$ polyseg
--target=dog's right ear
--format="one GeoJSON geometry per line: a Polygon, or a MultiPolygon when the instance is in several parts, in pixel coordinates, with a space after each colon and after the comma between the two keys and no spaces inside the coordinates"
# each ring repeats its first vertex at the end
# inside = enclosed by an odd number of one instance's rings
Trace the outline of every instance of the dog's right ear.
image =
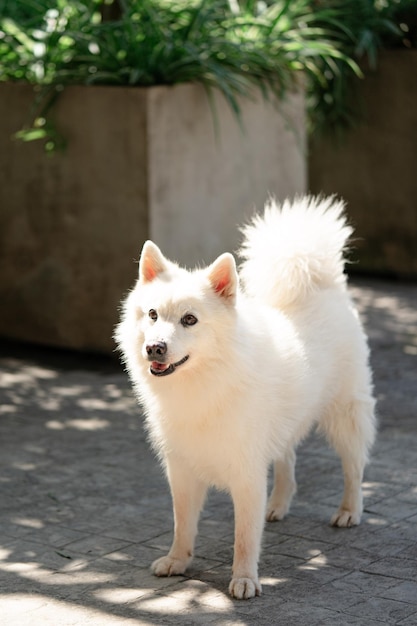
{"type": "Polygon", "coordinates": [[[142,283],[151,282],[161,273],[167,269],[167,261],[158,247],[152,241],[148,240],[145,243],[142,249],[139,266],[139,278],[142,283]]]}

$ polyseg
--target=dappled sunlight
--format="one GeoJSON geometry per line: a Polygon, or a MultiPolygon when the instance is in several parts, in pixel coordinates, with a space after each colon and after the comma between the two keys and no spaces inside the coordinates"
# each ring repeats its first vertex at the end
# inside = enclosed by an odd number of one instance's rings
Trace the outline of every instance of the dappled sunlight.
{"type": "Polygon", "coordinates": [[[111,575],[108,573],[82,569],[85,565],[84,561],[81,559],[72,564],[71,569],[58,571],[56,569],[41,567],[37,562],[31,562],[4,564],[0,563],[0,570],[11,573],[18,574],[23,579],[33,582],[37,582],[44,586],[57,588],[62,587],[84,586],[87,588],[88,585],[96,587],[99,584],[107,583],[117,579],[116,575],[111,575]]]}
{"type": "Polygon", "coordinates": [[[264,587],[279,587],[285,584],[290,582],[288,578],[286,577],[277,577],[265,576],[261,576],[260,579],[261,585],[264,587]]]}
{"type": "Polygon", "coordinates": [[[379,430],[389,427],[393,429],[397,427],[399,417],[407,420],[407,428],[415,429],[415,417],[417,409],[416,381],[417,363],[417,291],[414,285],[407,285],[378,281],[364,285],[360,279],[354,279],[352,289],[354,298],[369,337],[371,352],[371,365],[373,370],[377,403],[377,414],[379,422],[379,430]]]}
{"type": "Polygon", "coordinates": [[[4,415],[14,413],[16,413],[18,409],[16,408],[18,407],[12,404],[2,404],[0,407],[0,415],[4,415]]]}
{"type": "Polygon", "coordinates": [[[365,480],[362,484],[363,494],[364,498],[369,498],[373,496],[378,490],[381,486],[381,484],[377,482],[367,481],[365,480]]]}
{"type": "Polygon", "coordinates": [[[55,415],[44,423],[47,428],[55,431],[73,429],[92,432],[110,427],[110,422],[103,414],[140,413],[126,378],[123,386],[103,380],[103,384],[98,387],[95,383],[95,375],[88,372],[69,371],[64,377],[62,372],[46,367],[25,364],[17,359],[9,358],[3,360],[3,370],[0,376],[0,388],[2,392],[2,402],[0,406],[0,415],[17,418],[29,408],[55,415]]]}
{"type": "Polygon", "coordinates": [[[28,528],[37,529],[43,528],[45,523],[41,520],[36,518],[26,518],[16,517],[11,519],[11,520],[14,524],[28,528]]]}
{"type": "MultiPolygon", "coordinates": [[[[23,562],[13,560],[13,562],[0,562],[0,570],[6,572],[17,574],[21,577],[30,580],[36,580],[39,578],[40,572],[45,573],[52,573],[52,570],[48,571],[41,567],[39,565],[36,561],[32,561],[28,560],[23,562]]],[[[30,558],[30,555],[27,556],[30,558]]]]}
{"type": "MultiPolygon", "coordinates": [[[[24,542],[12,546],[0,548],[0,573],[6,573],[15,580],[16,592],[12,594],[1,593],[1,609],[2,619],[6,619],[10,611],[10,618],[5,623],[18,624],[11,619],[19,615],[19,610],[29,614],[36,607],[36,618],[40,619],[39,607],[44,606],[53,611],[54,623],[65,624],[59,617],[60,613],[55,613],[58,600],[53,599],[65,597],[63,619],[69,619],[68,615],[74,616],[79,609],[85,618],[86,612],[96,617],[109,611],[116,621],[118,617],[146,620],[158,624],[163,623],[165,616],[186,614],[187,616],[208,614],[233,619],[234,624],[245,623],[234,619],[234,603],[227,593],[227,583],[222,591],[216,590],[213,585],[205,582],[177,577],[169,579],[160,579],[149,577],[149,584],[145,585],[139,583],[149,576],[142,576],[144,571],[136,568],[129,570],[132,579],[138,578],[138,585],[123,584],[126,573],[121,564],[119,568],[110,569],[103,566],[103,560],[96,561],[74,556],[61,567],[48,565],[43,559],[50,559],[46,546],[39,544],[28,545],[24,542]],[[31,593],[27,596],[18,592],[24,582],[31,584],[31,593]],[[38,599],[43,600],[38,606],[38,599]],[[158,592],[159,582],[162,586],[158,592]],[[122,611],[119,617],[118,608],[122,611]]],[[[55,555],[65,557],[65,552],[55,549],[55,555]]],[[[30,520],[16,519],[16,523],[26,524],[30,520]]]]}
{"type": "Polygon", "coordinates": [[[149,589],[137,587],[136,588],[118,587],[111,588],[94,590],[93,595],[94,597],[110,604],[125,604],[137,599],[142,596],[150,593],[149,589]]]}
{"type": "Polygon", "coordinates": [[[0,547],[0,561],[4,561],[6,560],[11,556],[13,551],[11,549],[7,549],[2,547],[0,547]]]}
{"type": "Polygon", "coordinates": [[[362,484],[363,495],[365,499],[368,499],[378,493],[378,490],[380,490],[382,485],[378,482],[368,481],[365,480],[362,484]]]}
{"type": "Polygon", "coordinates": [[[19,470],[23,472],[30,472],[36,470],[37,465],[35,463],[19,462],[14,462],[12,466],[14,467],[12,468],[19,470]]]}
{"type": "MultiPolygon", "coordinates": [[[[48,595],[28,593],[11,593],[2,596],[2,618],[5,624],[12,624],[15,626],[30,626],[35,623],[40,624],[59,624],[59,626],[74,626],[74,624],[102,624],[106,618],[106,613],[98,608],[86,610],[86,607],[80,607],[74,602],[70,600],[52,599],[48,595]],[[53,621],[50,620],[53,615],[53,621]]],[[[124,626],[137,626],[137,622],[133,619],[125,619],[123,622],[124,626]]]]}
{"type": "Polygon", "coordinates": [[[146,597],[136,606],[146,612],[157,615],[162,612],[168,615],[182,613],[189,615],[209,608],[211,613],[227,613],[233,610],[234,602],[229,595],[216,590],[210,585],[201,581],[195,580],[189,580],[179,586],[181,587],[171,591],[169,595],[163,596],[146,597]]]}
{"type": "Polygon", "coordinates": [[[83,431],[92,431],[101,430],[108,427],[110,425],[109,421],[98,418],[89,418],[87,419],[72,419],[59,421],[57,420],[51,420],[46,422],[45,426],[52,430],[56,430],[75,429],[83,431]]]}
{"type": "Polygon", "coordinates": [[[25,366],[21,367],[20,361],[9,360],[10,367],[16,367],[20,369],[15,372],[2,372],[0,379],[0,387],[5,388],[15,385],[33,384],[38,379],[42,380],[53,379],[57,377],[57,373],[52,370],[44,368],[31,366],[25,366]]]}
{"type": "Polygon", "coordinates": [[[369,333],[371,339],[379,339],[385,342],[389,341],[392,334],[391,342],[395,338],[402,346],[402,350],[407,354],[417,355],[417,307],[412,306],[402,298],[401,293],[396,293],[395,285],[390,284],[390,294],[386,293],[386,283],[376,283],[376,288],[368,289],[362,286],[358,288],[353,282],[352,292],[356,305],[369,333]],[[374,317],[378,317],[378,323],[374,323],[374,317]]]}
{"type": "Polygon", "coordinates": [[[108,399],[104,399],[91,397],[89,398],[80,398],[77,403],[80,407],[89,411],[119,411],[123,409],[125,405],[123,401],[122,403],[111,401],[110,403],[108,399]]]}
{"type": "Polygon", "coordinates": [[[305,563],[299,566],[300,571],[316,571],[322,568],[327,566],[328,562],[327,557],[323,554],[319,554],[321,555],[315,556],[309,560],[305,563]]]}
{"type": "Polygon", "coordinates": [[[67,397],[71,398],[76,397],[89,392],[89,388],[88,385],[81,384],[75,385],[77,384],[73,384],[69,386],[54,386],[50,388],[51,393],[59,397],[67,397]]]}
{"type": "Polygon", "coordinates": [[[366,520],[365,519],[365,524],[370,525],[368,526],[381,527],[388,526],[390,523],[390,521],[381,517],[373,516],[368,516],[366,520]]]}
{"type": "Polygon", "coordinates": [[[10,547],[0,548],[0,571],[7,572],[17,575],[21,578],[46,585],[52,586],[71,585],[95,585],[108,582],[115,579],[115,575],[94,570],[89,561],[82,557],[66,557],[62,551],[54,550],[53,554],[64,563],[61,567],[52,567],[40,561],[47,547],[42,544],[35,544],[27,545],[23,543],[17,550],[10,547]]]}

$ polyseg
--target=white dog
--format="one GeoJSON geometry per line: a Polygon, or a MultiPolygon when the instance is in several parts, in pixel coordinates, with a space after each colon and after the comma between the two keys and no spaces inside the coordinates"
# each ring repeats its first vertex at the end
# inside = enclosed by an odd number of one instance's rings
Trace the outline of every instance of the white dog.
{"type": "Polygon", "coordinates": [[[244,260],[239,274],[245,290],[240,292],[234,257],[226,252],[207,268],[188,271],[166,259],[155,244],[146,241],[141,254],[138,282],[126,300],[116,337],[140,401],[145,409],[149,435],[164,464],[172,492],[175,523],[174,541],[168,554],[151,564],[154,575],[166,576],[184,573],[192,559],[198,520],[208,486],[213,485],[232,494],[235,513],[234,573],[228,590],[234,598],[249,598],[262,593],[257,570],[264,519],[280,521],[287,513],[296,487],[294,472],[296,446],[315,424],[322,430],[341,457],[344,475],[344,493],[340,507],[330,520],[334,526],[345,527],[359,524],[362,510],[361,480],[375,432],[374,405],[366,339],[346,288],[343,252],[352,230],[346,223],[343,203],[332,198],[324,199],[305,197],[279,207],[271,199],[264,212],[243,229],[245,238],[240,254],[244,260]],[[267,504],[267,474],[270,463],[274,461],[275,483],[267,504]]]}

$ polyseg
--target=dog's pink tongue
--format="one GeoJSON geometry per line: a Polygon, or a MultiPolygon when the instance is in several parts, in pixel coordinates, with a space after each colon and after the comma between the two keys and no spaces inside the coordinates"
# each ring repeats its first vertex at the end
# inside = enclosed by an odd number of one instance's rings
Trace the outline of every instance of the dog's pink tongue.
{"type": "Polygon", "coordinates": [[[153,362],[152,361],[151,366],[153,370],[162,371],[166,370],[169,366],[169,365],[158,362],[153,362]]]}

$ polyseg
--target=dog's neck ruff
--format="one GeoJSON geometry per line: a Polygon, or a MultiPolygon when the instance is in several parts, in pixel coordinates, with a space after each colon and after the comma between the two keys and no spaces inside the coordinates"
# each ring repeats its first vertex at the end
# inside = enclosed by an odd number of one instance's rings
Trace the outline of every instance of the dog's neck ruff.
{"type": "Polygon", "coordinates": [[[176,369],[178,367],[187,361],[190,355],[187,355],[179,361],[175,363],[167,364],[160,363],[156,361],[152,362],[150,368],[150,373],[155,376],[165,376],[173,373],[176,369]]]}

